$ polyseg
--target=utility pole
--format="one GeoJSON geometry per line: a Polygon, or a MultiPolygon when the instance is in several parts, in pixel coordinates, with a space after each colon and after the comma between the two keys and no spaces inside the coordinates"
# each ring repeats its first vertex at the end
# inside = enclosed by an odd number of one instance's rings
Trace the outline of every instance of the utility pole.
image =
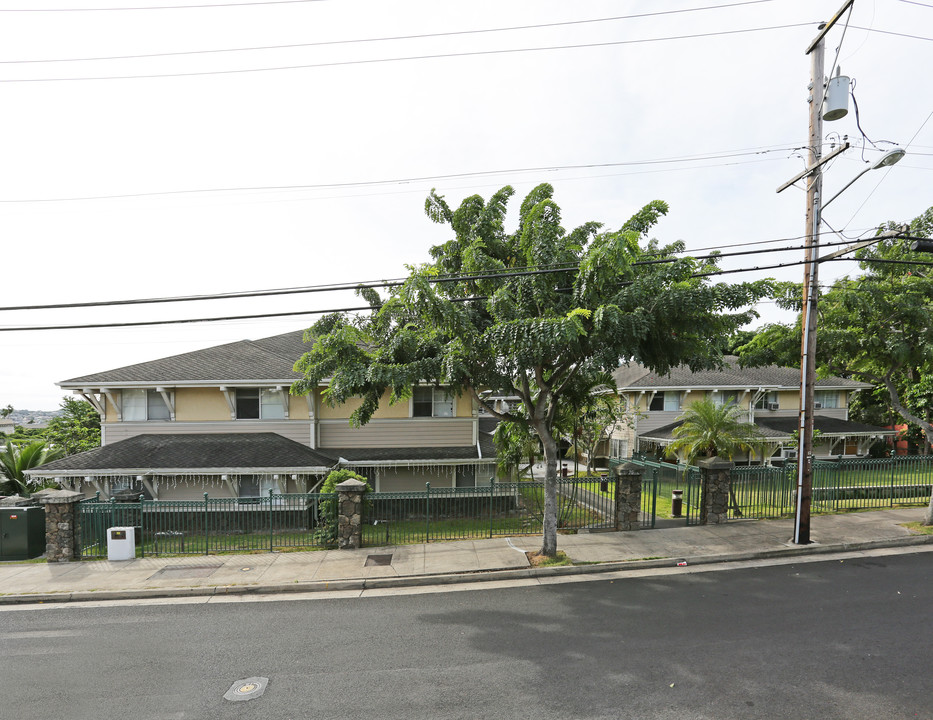
{"type": "Polygon", "coordinates": [[[806,178],[806,247],[802,302],[801,375],[799,407],[797,481],[794,543],[807,545],[810,541],[810,517],[812,486],[812,468],[811,464],[813,427],[815,364],[817,329],[818,264],[817,263],[820,234],[820,202],[822,187],[822,172],[820,166],[822,135],[822,121],[821,112],[824,90],[824,43],[822,32],[810,54],[811,60],[809,107],[808,166],[818,168],[806,178]]]}
{"type": "Polygon", "coordinates": [[[798,431],[798,448],[795,526],[793,542],[799,544],[810,544],[810,519],[812,488],[812,464],[815,363],[818,315],[817,311],[818,293],[818,259],[822,181],[821,147],[822,141],[822,109],[825,91],[824,76],[824,37],[842,14],[853,4],[854,0],[846,0],[830,21],[821,25],[819,33],[805,52],[811,57],[809,96],[809,150],[808,167],[815,169],[807,178],[806,195],[806,249],[802,304],[801,374],[798,431]]]}

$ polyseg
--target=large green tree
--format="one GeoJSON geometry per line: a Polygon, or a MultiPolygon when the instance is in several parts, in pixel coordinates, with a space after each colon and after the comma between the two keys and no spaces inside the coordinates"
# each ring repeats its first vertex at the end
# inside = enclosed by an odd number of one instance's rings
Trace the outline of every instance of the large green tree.
{"type": "Polygon", "coordinates": [[[53,447],[59,448],[67,455],[94,449],[100,446],[101,442],[100,416],[88,402],[65,396],[62,400],[61,407],[61,414],[53,418],[42,435],[53,447]]]}
{"type": "Polygon", "coordinates": [[[564,230],[551,185],[541,184],[522,201],[514,230],[506,230],[507,205],[514,189],[505,186],[488,200],[472,195],[455,210],[433,191],[425,203],[430,220],[451,227],[452,239],[430,249],[432,262],[412,268],[409,278],[384,299],[372,290],[361,290],[373,308],[364,318],[336,314],[321,319],[307,333],[314,345],[295,366],[305,377],[294,384],[293,393],[308,393],[327,377],[326,401],[335,405],[356,397],[361,400],[350,421],[361,425],[370,419],[386,391],[394,402],[408,398],[415,384],[428,381],[466,393],[493,415],[532,430],[542,443],[546,466],[542,554],[554,556],[557,550],[557,445],[553,426],[563,399],[592,387],[593,378],[633,359],[661,374],[684,362],[694,369],[715,366],[722,356],[719,342],[754,317],[748,306],[767,292],[768,283],[714,284],[696,275],[716,271],[716,262],[677,257],[685,248],[681,241],[665,246],[645,239],[649,230],[668,209],[662,201],[649,204],[617,230],[605,231],[598,222],[588,222],[571,231],[564,230]],[[521,412],[498,412],[484,401],[483,389],[522,399],[521,412]]]}
{"type": "MultiPolygon", "coordinates": [[[[933,443],[933,324],[933,273],[927,264],[932,256],[911,251],[906,240],[887,238],[857,252],[861,274],[840,278],[819,300],[817,362],[819,371],[871,383],[885,390],[890,407],[904,420],[922,429],[928,443],[933,443]]],[[[800,343],[800,320],[794,325],[770,325],[740,350],[743,364],[752,365],[774,362],[799,365],[800,343]]],[[[910,235],[917,237],[933,237],[933,211],[932,207],[910,223],[910,235]]],[[[777,298],[780,306],[800,310],[800,286],[788,285],[781,287],[777,298]]],[[[933,524],[933,500],[932,496],[926,524],[933,524]]],[[[898,227],[890,223],[878,233],[898,227]]]]}

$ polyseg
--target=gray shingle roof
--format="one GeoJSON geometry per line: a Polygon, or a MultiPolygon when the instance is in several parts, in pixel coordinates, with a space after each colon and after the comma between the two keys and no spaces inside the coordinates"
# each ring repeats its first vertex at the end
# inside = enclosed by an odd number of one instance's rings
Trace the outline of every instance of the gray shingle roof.
{"type": "MultiPolygon", "coordinates": [[[[845,436],[894,434],[891,430],[858,422],[818,415],[814,419],[814,428],[824,435],[829,436],[845,436]]],[[[756,417],[755,422],[765,439],[789,439],[796,428],[799,421],[797,415],[788,417],[756,417]]],[[[645,439],[666,441],[674,438],[673,431],[681,425],[682,421],[677,421],[638,435],[645,439]]]]}
{"type": "Polygon", "coordinates": [[[304,331],[300,330],[255,341],[245,340],[181,354],[61,381],[59,385],[64,387],[128,383],[166,384],[192,382],[276,381],[291,382],[302,376],[293,370],[294,363],[312,346],[303,342],[304,331]]]}
{"type": "Polygon", "coordinates": [[[34,473],[42,476],[57,475],[106,473],[118,470],[146,470],[228,468],[247,469],[256,468],[320,469],[335,466],[336,459],[275,433],[225,433],[221,434],[197,434],[139,435],[89,451],[51,462],[36,469],[34,473]]]}
{"type": "MultiPolygon", "coordinates": [[[[880,427],[858,422],[829,417],[817,414],[814,418],[814,428],[824,435],[869,435],[896,434],[896,431],[890,430],[880,427]]],[[[789,435],[798,427],[798,417],[763,417],[755,420],[759,427],[766,428],[789,435]]]]}
{"type": "MultiPolygon", "coordinates": [[[[759,367],[740,368],[736,356],[725,356],[723,368],[719,370],[703,370],[694,372],[685,366],[674,367],[668,375],[658,375],[638,364],[624,365],[612,373],[619,389],[716,388],[727,388],[744,389],[754,387],[783,388],[800,388],[800,369],[771,365],[759,367]]],[[[832,376],[816,380],[816,387],[863,389],[872,388],[870,384],[839,377],[832,376]]]]}

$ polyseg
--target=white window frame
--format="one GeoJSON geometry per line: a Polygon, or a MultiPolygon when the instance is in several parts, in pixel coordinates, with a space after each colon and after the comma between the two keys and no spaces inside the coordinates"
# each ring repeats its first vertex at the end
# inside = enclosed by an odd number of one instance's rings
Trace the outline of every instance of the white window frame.
{"type": "MultiPolygon", "coordinates": [[[[410,416],[414,418],[421,417],[430,417],[434,418],[443,417],[456,417],[456,399],[453,393],[448,390],[433,387],[417,386],[413,390],[410,408],[410,416]],[[416,394],[420,392],[424,393],[428,391],[431,391],[431,415],[415,414],[416,394]],[[438,414],[438,408],[443,409],[445,405],[449,405],[450,410],[449,414],[438,414]]],[[[419,404],[422,403],[427,404],[423,399],[419,404]]]]}
{"type": "Polygon", "coordinates": [[[775,403],[779,405],[779,393],[776,391],[766,391],[762,395],[756,403],[754,407],[755,410],[768,410],[771,403],[775,403]]]}
{"type": "Polygon", "coordinates": [[[840,409],[839,395],[839,391],[835,390],[816,390],[814,393],[814,401],[821,403],[821,408],[826,409],[840,409]],[[826,398],[831,398],[832,402],[828,403],[826,398]]]}
{"type": "Polygon", "coordinates": [[[731,390],[723,391],[711,391],[710,398],[716,407],[721,407],[730,404],[738,407],[739,395],[738,391],[731,390]]]}
{"type": "Polygon", "coordinates": [[[122,416],[123,421],[134,422],[171,422],[171,411],[165,404],[165,400],[160,390],[141,388],[126,388],[121,390],[122,416]],[[165,417],[150,417],[150,406],[153,398],[157,398],[156,404],[165,411],[165,417]],[[131,408],[141,412],[142,417],[129,417],[131,408]],[[138,397],[142,395],[143,403],[129,402],[130,397],[138,397]]]}

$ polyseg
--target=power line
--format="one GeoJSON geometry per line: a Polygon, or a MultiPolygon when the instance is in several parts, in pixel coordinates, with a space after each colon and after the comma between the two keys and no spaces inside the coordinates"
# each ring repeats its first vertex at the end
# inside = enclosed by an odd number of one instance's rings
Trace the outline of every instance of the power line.
{"type": "Polygon", "coordinates": [[[882,30],[874,28],[851,25],[853,29],[863,30],[868,32],[894,36],[925,41],[933,41],[931,37],[920,36],[904,33],[882,30]]]}
{"type": "MultiPolygon", "coordinates": [[[[303,287],[280,288],[211,294],[70,303],[0,307],[0,311],[27,311],[156,304],[237,299],[304,294],[398,287],[405,283],[406,278],[394,278],[378,281],[352,282],[303,287]]],[[[524,266],[507,270],[493,270],[477,273],[445,275],[428,279],[433,284],[529,276],[576,271],[578,263],[563,263],[558,265],[535,266],[524,266]]],[[[682,259],[707,260],[780,252],[800,251],[802,246],[783,247],[710,254],[701,256],[688,255],[684,258],[675,256],[633,262],[631,266],[641,266],[672,263],[682,259]]],[[[850,240],[824,243],[824,247],[849,244],[850,240]]],[[[773,242],[785,242],[789,239],[782,238],[747,244],[761,244],[773,242]]]]}
{"type": "Polygon", "coordinates": [[[464,30],[371,38],[351,39],[277,45],[155,53],[127,55],[89,57],[19,60],[0,60],[0,64],[18,64],[122,60],[207,54],[261,51],[394,41],[423,39],[539,29],[616,21],[712,10],[770,2],[775,0],[745,0],[747,1],[710,6],[578,20],[470,30],[464,30]]]}
{"type": "Polygon", "coordinates": [[[388,58],[378,58],[266,67],[192,72],[78,77],[30,78],[2,79],[0,83],[60,82],[147,79],[225,75],[348,66],[462,57],[473,57],[487,55],[500,55],[530,52],[592,48],[714,37],[811,26],[815,23],[807,22],[744,29],[638,39],[576,44],[474,51],[454,53],[441,53],[388,58]]]}
{"type": "Polygon", "coordinates": [[[115,7],[63,8],[25,8],[3,9],[0,12],[9,13],[46,13],[69,12],[95,12],[128,11],[168,10],[183,9],[195,9],[241,7],[275,5],[303,4],[314,2],[323,2],[327,0],[253,0],[239,3],[192,4],[188,5],[159,6],[115,7]]]}
{"type": "Polygon", "coordinates": [[[518,173],[543,172],[622,167],[630,167],[691,162],[752,156],[778,152],[791,152],[802,148],[798,147],[761,146],[759,150],[754,148],[710,153],[706,155],[683,156],[645,160],[519,168],[492,170],[367,181],[271,186],[249,186],[218,188],[206,188],[103,195],[48,198],[0,199],[0,204],[65,202],[141,198],[233,192],[252,192],[317,190],[415,183],[518,173]]]}
{"type": "MultiPolygon", "coordinates": [[[[244,315],[166,320],[140,321],[117,323],[91,323],[70,325],[42,326],[0,327],[0,332],[17,332],[117,328],[171,325],[287,317],[328,314],[342,312],[358,312],[374,309],[368,305],[364,306],[274,313],[264,313],[244,315]]],[[[806,264],[807,260],[761,266],[712,271],[704,273],[696,273],[689,275],[687,279],[700,279],[731,274],[778,269],[806,264]]],[[[470,302],[488,300],[487,296],[472,296],[463,298],[450,298],[450,302],[470,302]]],[[[617,284],[624,287],[633,285],[635,281],[623,281],[617,284]]],[[[835,262],[843,258],[833,258],[830,262],[835,262]]],[[[910,263],[915,265],[924,263],[910,263]]]]}

